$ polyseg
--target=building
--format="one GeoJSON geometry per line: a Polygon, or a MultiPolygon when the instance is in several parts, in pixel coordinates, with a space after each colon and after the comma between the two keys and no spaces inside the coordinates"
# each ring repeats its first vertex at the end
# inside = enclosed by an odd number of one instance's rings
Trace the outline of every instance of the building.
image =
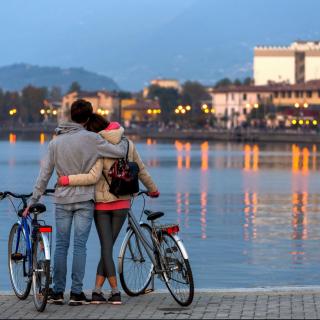
{"type": "Polygon", "coordinates": [[[320,117],[320,80],[312,80],[304,83],[292,84],[281,83],[283,84],[272,84],[261,86],[252,85],[248,86],[229,86],[218,88],[214,88],[209,90],[212,97],[212,106],[215,111],[215,116],[220,124],[230,128],[240,125],[247,120],[249,115],[253,109],[268,106],[273,108],[278,122],[283,122],[285,126],[290,126],[293,121],[312,121],[314,120],[319,121],[320,117]]]}
{"type": "Polygon", "coordinates": [[[279,83],[279,82],[292,84],[305,82],[316,79],[320,79],[320,41],[297,41],[286,47],[279,47],[259,46],[254,48],[254,61],[253,65],[254,71],[254,80],[256,85],[265,85],[271,82],[279,83]]]}
{"type": "Polygon", "coordinates": [[[126,99],[121,101],[121,117],[126,127],[130,126],[131,124],[144,123],[152,121],[158,121],[161,113],[160,107],[157,101],[151,100],[142,100],[130,99],[126,99]],[[133,103],[128,103],[131,101],[133,103]]]}
{"type": "Polygon", "coordinates": [[[94,112],[105,116],[118,118],[119,100],[116,94],[105,91],[95,91],[91,92],[83,91],[78,92],[72,92],[67,94],[63,97],[60,111],[58,114],[58,121],[68,121],[70,118],[70,108],[73,102],[78,99],[83,99],[88,101],[92,104],[94,112]]]}
{"type": "Polygon", "coordinates": [[[257,86],[249,85],[237,86],[233,85],[224,87],[210,89],[209,92],[212,98],[212,104],[215,116],[219,122],[228,128],[235,127],[241,124],[247,120],[247,117],[254,108],[258,108],[263,103],[270,102],[272,99],[272,90],[271,86],[257,86]]]}
{"type": "MultiPolygon", "coordinates": [[[[158,86],[162,88],[171,88],[175,89],[179,92],[183,91],[179,81],[175,79],[154,79],[150,81],[150,86],[158,86]]],[[[145,98],[148,96],[149,92],[149,87],[145,87],[143,90],[143,97],[145,98]]]]}

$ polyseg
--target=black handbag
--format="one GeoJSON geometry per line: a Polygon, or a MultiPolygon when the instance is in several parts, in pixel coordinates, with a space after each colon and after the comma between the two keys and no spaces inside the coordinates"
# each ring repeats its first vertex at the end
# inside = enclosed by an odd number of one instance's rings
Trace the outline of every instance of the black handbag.
{"type": "Polygon", "coordinates": [[[121,196],[132,195],[135,193],[139,192],[139,180],[138,175],[140,170],[138,164],[134,162],[128,160],[129,148],[130,145],[127,139],[128,147],[125,159],[124,157],[116,160],[108,172],[108,176],[107,178],[102,170],[102,173],[107,182],[109,186],[109,192],[117,197],[121,196]],[[111,178],[111,182],[110,184],[108,178],[111,178]]]}

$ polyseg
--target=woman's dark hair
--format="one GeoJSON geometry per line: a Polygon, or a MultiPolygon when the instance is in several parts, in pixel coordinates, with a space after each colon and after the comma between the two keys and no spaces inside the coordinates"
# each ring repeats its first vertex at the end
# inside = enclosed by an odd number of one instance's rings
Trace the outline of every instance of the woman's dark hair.
{"type": "Polygon", "coordinates": [[[93,113],[90,117],[90,118],[85,127],[89,131],[95,132],[97,133],[105,129],[109,126],[110,122],[100,115],[95,113],[93,113]]]}
{"type": "Polygon", "coordinates": [[[71,117],[72,121],[77,122],[75,123],[83,124],[87,122],[90,117],[93,113],[93,109],[91,103],[87,101],[82,99],[77,99],[79,100],[74,101],[71,106],[71,117]]]}

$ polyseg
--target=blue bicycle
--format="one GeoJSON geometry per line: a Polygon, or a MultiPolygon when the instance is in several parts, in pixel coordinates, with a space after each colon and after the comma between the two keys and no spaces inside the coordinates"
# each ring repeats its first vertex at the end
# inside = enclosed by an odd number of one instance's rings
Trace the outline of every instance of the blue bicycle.
{"type": "MultiPolygon", "coordinates": [[[[49,292],[49,286],[51,281],[50,272],[51,250],[51,242],[52,226],[46,225],[45,221],[38,219],[38,215],[46,211],[45,205],[38,203],[31,206],[27,217],[23,217],[22,213],[27,206],[27,199],[33,194],[16,194],[9,191],[0,192],[0,200],[4,199],[8,196],[18,217],[18,221],[12,226],[9,236],[8,245],[8,263],[10,278],[13,290],[18,298],[22,300],[27,299],[32,286],[33,294],[33,299],[36,309],[40,312],[44,311],[46,306],[49,292]],[[20,205],[17,210],[11,198],[11,197],[22,200],[20,205]]],[[[44,194],[52,193],[55,191],[49,188],[44,194]]]]}

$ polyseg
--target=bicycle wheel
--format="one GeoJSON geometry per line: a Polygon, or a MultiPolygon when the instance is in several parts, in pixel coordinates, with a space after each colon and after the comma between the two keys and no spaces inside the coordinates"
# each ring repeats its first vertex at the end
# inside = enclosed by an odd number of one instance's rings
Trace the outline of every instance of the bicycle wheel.
{"type": "Polygon", "coordinates": [[[183,257],[181,250],[177,242],[174,237],[166,233],[163,233],[161,238],[160,247],[161,260],[165,271],[163,274],[163,278],[169,291],[178,304],[182,306],[187,306],[191,304],[193,300],[194,294],[194,284],[193,277],[189,261],[183,257]]]}
{"type": "Polygon", "coordinates": [[[35,241],[33,245],[33,273],[32,280],[33,298],[36,309],[40,312],[44,311],[47,303],[49,289],[50,279],[50,260],[46,260],[43,236],[40,232],[38,232],[35,241]]]}
{"type": "Polygon", "coordinates": [[[27,298],[30,292],[31,286],[31,279],[28,274],[30,267],[31,262],[28,256],[27,251],[27,247],[25,235],[22,229],[19,230],[19,224],[17,223],[12,226],[9,236],[8,245],[8,265],[11,284],[15,294],[19,299],[23,300],[27,298]]]}
{"type": "MultiPolygon", "coordinates": [[[[149,285],[152,277],[152,272],[154,267],[152,262],[147,253],[145,248],[143,244],[132,229],[130,229],[127,234],[127,236],[123,245],[123,249],[120,255],[119,260],[120,273],[119,274],[120,281],[123,289],[129,296],[136,296],[145,293],[145,291],[149,285]]],[[[152,243],[151,236],[152,232],[150,226],[146,224],[141,224],[141,230],[150,243],[152,243]]]]}

